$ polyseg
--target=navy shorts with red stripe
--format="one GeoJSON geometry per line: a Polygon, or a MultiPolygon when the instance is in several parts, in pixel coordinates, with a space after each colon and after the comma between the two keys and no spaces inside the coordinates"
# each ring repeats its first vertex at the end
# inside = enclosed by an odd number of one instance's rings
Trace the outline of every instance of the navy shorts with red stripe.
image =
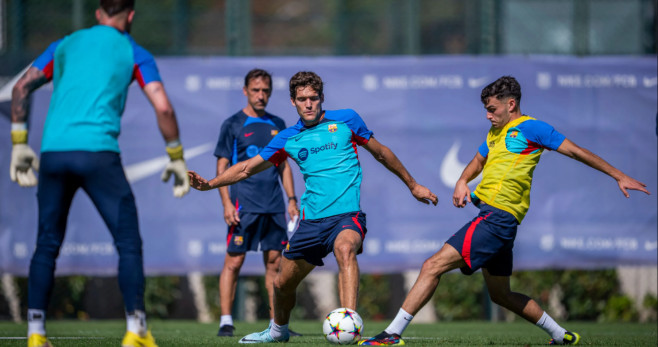
{"type": "MultiPolygon", "coordinates": [[[[366,223],[366,214],[360,211],[345,213],[323,218],[308,220],[301,220],[297,228],[290,239],[288,246],[283,252],[283,256],[291,260],[304,259],[309,263],[316,266],[323,266],[323,258],[333,251],[335,241],[339,233],[346,229],[354,230],[360,234],[362,242],[367,232],[366,223]]],[[[362,248],[360,248],[356,254],[362,253],[362,248]]]]}
{"type": "Polygon", "coordinates": [[[491,275],[498,276],[511,276],[513,268],[513,248],[517,230],[518,222],[512,214],[481,202],[479,215],[468,223],[450,238],[446,242],[455,248],[462,256],[467,265],[460,269],[465,275],[470,275],[481,268],[486,268],[491,275]]]}
{"type": "Polygon", "coordinates": [[[263,251],[270,250],[281,251],[287,246],[287,233],[285,215],[284,213],[259,213],[239,212],[240,222],[236,225],[228,227],[227,238],[227,253],[245,253],[248,251],[263,251]]]}

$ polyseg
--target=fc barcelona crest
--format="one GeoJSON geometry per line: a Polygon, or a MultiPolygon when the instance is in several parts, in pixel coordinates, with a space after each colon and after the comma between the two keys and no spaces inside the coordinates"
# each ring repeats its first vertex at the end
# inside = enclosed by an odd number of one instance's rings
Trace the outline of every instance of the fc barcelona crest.
{"type": "Polygon", "coordinates": [[[236,235],[234,238],[234,244],[238,246],[242,245],[244,241],[243,236],[236,235]]]}
{"type": "Polygon", "coordinates": [[[337,125],[335,124],[329,124],[328,127],[328,131],[333,133],[337,131],[337,125]]]}

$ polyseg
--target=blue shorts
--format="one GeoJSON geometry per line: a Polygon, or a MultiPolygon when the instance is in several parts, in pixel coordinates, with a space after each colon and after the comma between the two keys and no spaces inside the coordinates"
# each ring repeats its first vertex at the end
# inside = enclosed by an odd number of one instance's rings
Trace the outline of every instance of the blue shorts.
{"type": "Polygon", "coordinates": [[[285,215],[284,213],[259,213],[239,212],[240,221],[237,225],[229,226],[226,240],[228,253],[245,253],[248,251],[262,251],[271,250],[282,251],[286,246],[288,241],[287,237],[285,215]]]}
{"type": "MultiPolygon", "coordinates": [[[[315,266],[323,266],[324,264],[322,259],[332,252],[335,240],[340,232],[349,229],[359,232],[362,240],[363,241],[367,232],[366,223],[366,214],[362,212],[358,211],[356,212],[350,212],[323,218],[308,220],[301,220],[299,224],[283,254],[286,258],[291,260],[302,259],[315,266]]],[[[356,254],[362,253],[362,248],[360,248],[356,254]]]]}
{"type": "Polygon", "coordinates": [[[455,248],[462,256],[468,266],[461,268],[462,273],[469,275],[481,268],[486,268],[491,275],[500,276],[511,276],[513,267],[513,255],[512,251],[517,230],[518,222],[512,214],[481,202],[479,215],[468,223],[450,238],[446,242],[455,248]]]}

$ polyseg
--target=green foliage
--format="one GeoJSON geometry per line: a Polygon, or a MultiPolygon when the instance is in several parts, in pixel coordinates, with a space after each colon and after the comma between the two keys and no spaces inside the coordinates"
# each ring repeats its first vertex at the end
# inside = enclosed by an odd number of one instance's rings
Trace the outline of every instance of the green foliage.
{"type": "Polygon", "coordinates": [[[608,321],[617,321],[626,322],[637,321],[638,314],[632,300],[626,296],[618,295],[614,295],[607,299],[603,312],[600,317],[601,320],[608,321]]]}
{"type": "MultiPolygon", "coordinates": [[[[641,315],[631,299],[621,293],[615,270],[584,271],[580,270],[526,271],[514,273],[511,277],[511,290],[530,296],[552,315],[549,299],[552,290],[558,288],[557,300],[569,316],[563,318],[556,315],[556,319],[585,320],[608,322],[655,321],[658,314],[658,299],[653,295],[647,295],[642,304],[645,309],[641,315]]],[[[491,306],[481,273],[465,276],[456,271],[443,275],[432,301],[438,317],[441,321],[456,321],[488,318],[488,310],[491,306]]],[[[356,310],[365,318],[376,321],[392,319],[405,296],[402,286],[402,276],[398,274],[362,274],[360,279],[359,305],[356,310]]],[[[82,276],[56,277],[47,316],[57,319],[89,319],[90,308],[86,306],[97,292],[93,284],[93,278],[82,276]]],[[[181,301],[183,293],[188,289],[183,287],[186,283],[182,277],[172,276],[146,277],[145,300],[147,315],[154,318],[171,318],[177,303],[181,301]]],[[[291,315],[293,320],[307,319],[324,313],[315,312],[316,307],[303,280],[297,291],[297,304],[291,315]]],[[[220,316],[217,274],[204,276],[204,284],[206,291],[206,301],[215,320],[220,316]]],[[[265,288],[263,276],[254,276],[247,279],[256,281],[257,319],[269,319],[267,292],[265,288]]],[[[27,278],[16,278],[23,316],[27,309],[27,278]]],[[[118,286],[105,286],[103,291],[118,291],[118,286]]],[[[111,300],[117,300],[116,305],[123,305],[117,292],[111,300]]],[[[508,312],[507,319],[523,320],[508,312]]],[[[114,317],[115,313],[110,313],[109,317],[114,317]]]]}
{"type": "MultiPolygon", "coordinates": [[[[50,302],[47,312],[47,316],[57,319],[86,319],[87,317],[84,306],[85,292],[88,277],[84,276],[66,276],[64,277],[56,277],[51,295],[50,302]]],[[[27,311],[27,300],[28,278],[15,278],[15,282],[20,300],[22,316],[24,317],[27,311]]]]}
{"type": "Polygon", "coordinates": [[[563,303],[569,313],[569,319],[582,320],[596,320],[602,318],[601,313],[605,309],[607,300],[615,295],[620,295],[619,284],[617,278],[616,271],[612,269],[610,270],[587,271],[581,270],[574,270],[562,271],[558,279],[558,283],[562,288],[564,295],[563,303]]]}
{"type": "Polygon", "coordinates": [[[478,273],[471,276],[465,276],[456,272],[452,272],[442,276],[437,290],[434,295],[433,300],[438,319],[444,321],[475,319],[484,319],[485,310],[483,305],[486,295],[483,277],[478,273]]]}
{"type": "Polygon", "coordinates": [[[203,277],[203,283],[206,295],[206,303],[208,304],[210,312],[214,317],[220,317],[220,309],[219,286],[219,274],[213,274],[211,275],[207,275],[203,277]]]}
{"type": "Polygon", "coordinates": [[[368,317],[375,320],[381,320],[387,318],[386,315],[387,304],[391,299],[390,294],[391,276],[383,275],[362,275],[360,279],[359,298],[357,310],[362,317],[368,317]]]}
{"type": "Polygon", "coordinates": [[[175,302],[181,295],[180,285],[181,283],[180,277],[172,276],[163,276],[161,277],[147,277],[145,284],[145,293],[144,298],[147,316],[156,318],[167,318],[172,307],[175,302]]]}
{"type": "Polygon", "coordinates": [[[647,318],[649,321],[653,321],[655,322],[658,318],[658,298],[655,296],[651,294],[646,294],[644,299],[642,305],[648,311],[647,314],[647,318]]]}

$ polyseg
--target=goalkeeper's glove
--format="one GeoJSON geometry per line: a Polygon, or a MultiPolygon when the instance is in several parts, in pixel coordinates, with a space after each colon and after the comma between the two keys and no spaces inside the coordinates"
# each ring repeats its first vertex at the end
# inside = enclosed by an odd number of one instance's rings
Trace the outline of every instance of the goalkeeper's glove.
{"type": "Polygon", "coordinates": [[[27,144],[27,130],[22,123],[19,130],[11,130],[12,141],[13,145],[10,166],[10,177],[12,181],[17,182],[20,186],[25,187],[35,186],[38,181],[33,170],[39,170],[39,161],[35,153],[27,144]]]}
{"type": "Polygon", "coordinates": [[[187,173],[187,167],[183,158],[183,148],[179,141],[173,141],[175,146],[168,145],[166,149],[171,161],[166,166],[162,174],[161,178],[164,182],[168,181],[171,175],[174,174],[174,182],[173,193],[175,197],[182,197],[190,191],[189,179],[187,173]]]}

